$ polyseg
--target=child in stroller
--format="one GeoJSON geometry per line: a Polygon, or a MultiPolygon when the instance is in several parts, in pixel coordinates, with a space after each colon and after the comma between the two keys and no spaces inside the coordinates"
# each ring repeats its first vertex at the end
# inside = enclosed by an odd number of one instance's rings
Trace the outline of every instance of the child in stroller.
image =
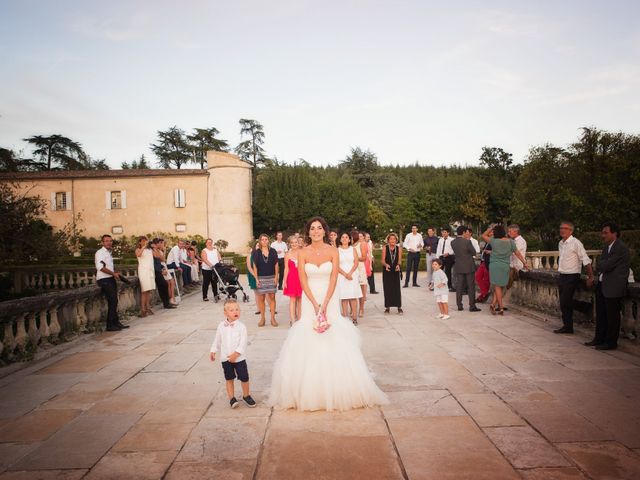
{"type": "Polygon", "coordinates": [[[220,293],[226,295],[226,298],[237,298],[237,293],[238,291],[242,292],[243,298],[243,302],[249,302],[249,297],[244,291],[239,281],[239,272],[236,266],[223,263],[219,263],[214,266],[214,271],[218,279],[220,293]]]}

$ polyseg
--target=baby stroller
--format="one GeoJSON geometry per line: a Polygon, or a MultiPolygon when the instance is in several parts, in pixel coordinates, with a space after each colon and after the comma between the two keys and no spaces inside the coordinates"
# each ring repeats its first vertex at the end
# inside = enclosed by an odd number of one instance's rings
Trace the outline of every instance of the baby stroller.
{"type": "Polygon", "coordinates": [[[214,271],[219,283],[219,292],[226,295],[227,298],[237,298],[237,293],[238,291],[242,292],[243,298],[243,302],[248,302],[249,298],[243,289],[239,282],[239,274],[238,270],[235,266],[222,263],[219,263],[214,266],[213,272],[214,271]]]}

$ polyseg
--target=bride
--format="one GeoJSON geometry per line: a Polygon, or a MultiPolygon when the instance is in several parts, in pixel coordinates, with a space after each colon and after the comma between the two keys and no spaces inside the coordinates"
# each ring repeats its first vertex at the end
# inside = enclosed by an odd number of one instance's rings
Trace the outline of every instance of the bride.
{"type": "Polygon", "coordinates": [[[305,232],[309,245],[300,252],[298,268],[303,291],[300,320],[291,327],[274,367],[269,404],[277,408],[285,409],[292,408],[309,411],[322,410],[345,410],[388,403],[386,396],[375,383],[360,350],[361,339],[359,330],[352,322],[341,315],[337,296],[334,292],[336,286],[339,264],[338,251],[327,243],[329,230],[325,220],[320,217],[313,217],[306,223],[305,232]],[[322,329],[321,312],[325,315],[330,327],[322,333],[318,332],[322,329]]]}

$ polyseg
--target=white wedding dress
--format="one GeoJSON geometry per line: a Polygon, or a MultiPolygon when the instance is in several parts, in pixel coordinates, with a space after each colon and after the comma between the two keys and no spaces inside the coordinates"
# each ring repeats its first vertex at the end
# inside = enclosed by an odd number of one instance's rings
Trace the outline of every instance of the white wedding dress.
{"type": "MultiPolygon", "coordinates": [[[[331,327],[323,333],[318,333],[312,329],[316,315],[314,307],[304,293],[302,294],[301,319],[291,327],[274,367],[269,401],[269,405],[282,409],[294,408],[302,411],[331,410],[345,411],[350,409],[389,403],[387,397],[375,383],[365,361],[360,348],[361,342],[360,332],[352,322],[341,315],[338,296],[336,291],[328,303],[326,315],[331,327]]],[[[319,266],[309,263],[304,264],[309,286],[318,303],[324,300],[332,270],[332,263],[328,261],[319,266]]]]}

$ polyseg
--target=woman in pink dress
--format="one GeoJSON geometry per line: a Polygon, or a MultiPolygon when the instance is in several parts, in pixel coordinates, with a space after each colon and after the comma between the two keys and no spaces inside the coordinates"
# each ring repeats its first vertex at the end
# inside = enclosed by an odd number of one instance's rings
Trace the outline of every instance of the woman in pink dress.
{"type": "Polygon", "coordinates": [[[295,236],[288,237],[289,249],[285,255],[284,263],[285,263],[283,290],[284,295],[290,297],[289,311],[290,315],[290,326],[295,322],[300,319],[301,309],[301,304],[302,288],[299,277],[298,266],[299,242],[295,236]]]}

